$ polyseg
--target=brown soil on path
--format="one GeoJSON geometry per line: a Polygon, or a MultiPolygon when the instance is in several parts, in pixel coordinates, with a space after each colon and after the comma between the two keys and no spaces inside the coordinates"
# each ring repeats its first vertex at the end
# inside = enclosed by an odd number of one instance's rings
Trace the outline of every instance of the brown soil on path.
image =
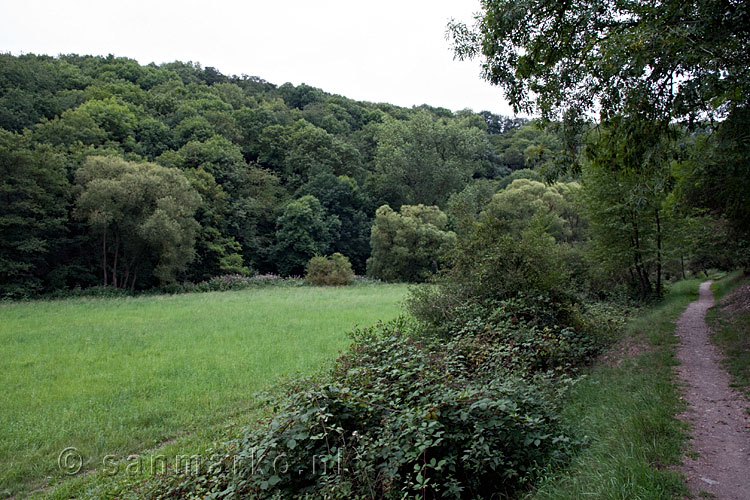
{"type": "Polygon", "coordinates": [[[730,376],[721,366],[721,356],[710,340],[705,318],[706,312],[714,303],[710,285],[712,281],[701,283],[699,299],[689,305],[678,320],[676,333],[681,342],[677,351],[677,357],[682,363],[677,369],[685,388],[685,399],[688,404],[687,411],[679,417],[692,425],[691,451],[699,456],[684,456],[682,470],[688,480],[688,487],[696,497],[703,491],[714,495],[718,500],[750,500],[750,417],[746,412],[747,402],[739,392],[729,387],[730,376]]]}

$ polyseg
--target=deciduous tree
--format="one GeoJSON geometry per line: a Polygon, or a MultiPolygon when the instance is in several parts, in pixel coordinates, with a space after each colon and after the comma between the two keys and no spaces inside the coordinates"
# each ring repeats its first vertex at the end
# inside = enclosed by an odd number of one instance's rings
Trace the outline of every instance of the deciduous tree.
{"type": "Polygon", "coordinates": [[[172,282],[193,258],[195,239],[199,226],[193,216],[201,201],[200,197],[179,170],[148,163],[133,163],[111,157],[90,157],[76,173],[76,181],[81,190],[76,203],[76,216],[86,221],[101,243],[101,268],[103,285],[135,288],[140,271],[146,263],[153,267],[153,274],[162,283],[172,282]]]}
{"type": "Polygon", "coordinates": [[[423,282],[442,267],[445,262],[447,254],[456,242],[456,234],[448,230],[448,218],[437,206],[404,205],[399,212],[395,212],[389,206],[385,205],[377,209],[370,242],[372,254],[367,263],[367,271],[369,275],[388,281],[423,282]]]}

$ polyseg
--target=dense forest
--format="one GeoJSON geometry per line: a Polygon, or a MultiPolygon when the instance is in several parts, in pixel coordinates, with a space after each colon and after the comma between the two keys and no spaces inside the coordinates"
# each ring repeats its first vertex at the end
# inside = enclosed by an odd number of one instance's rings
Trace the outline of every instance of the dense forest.
{"type": "Polygon", "coordinates": [[[744,161],[746,111],[735,111],[724,121],[701,120],[689,126],[672,124],[657,150],[632,147],[650,142],[623,135],[609,124],[578,119],[574,131],[566,119],[531,120],[421,106],[410,109],[350,100],[303,84],[276,86],[257,77],[223,75],[213,68],[183,62],[143,66],[128,58],[63,55],[58,57],[2,54],[0,58],[0,155],[3,204],[0,213],[0,295],[11,298],[103,285],[138,290],[158,288],[171,283],[200,282],[224,274],[274,273],[301,276],[310,257],[338,252],[349,258],[356,272],[388,280],[423,281],[449,263],[456,236],[496,209],[541,216],[558,242],[567,244],[576,257],[578,281],[615,282],[644,298],[660,292],[663,278],[695,270],[736,265],[747,244],[744,161]],[[645,171],[610,169],[619,160],[659,164],[645,171]]]}
{"type": "Polygon", "coordinates": [[[376,209],[385,204],[398,211],[405,204],[447,207],[452,196],[482,180],[502,178],[535,166],[560,148],[557,139],[528,120],[467,111],[457,112],[426,106],[411,109],[355,101],[304,85],[274,85],[256,77],[225,76],[210,67],[180,62],[143,66],[128,58],[65,55],[58,57],[0,55],[0,153],[2,168],[1,263],[1,292],[4,297],[20,297],[61,289],[102,285],[143,290],[175,281],[199,281],[226,273],[275,273],[299,276],[312,255],[339,252],[348,257],[357,273],[364,274],[370,253],[370,233],[376,209]]]}

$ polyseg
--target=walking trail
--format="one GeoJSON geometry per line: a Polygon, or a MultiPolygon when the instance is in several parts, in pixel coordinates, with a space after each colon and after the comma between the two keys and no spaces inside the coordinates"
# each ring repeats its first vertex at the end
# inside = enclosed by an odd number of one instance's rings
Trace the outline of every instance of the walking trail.
{"type": "Polygon", "coordinates": [[[712,280],[700,285],[700,298],[691,304],[682,314],[677,324],[676,333],[681,342],[676,354],[682,363],[677,369],[685,388],[685,398],[688,404],[687,411],[680,417],[692,425],[691,448],[698,456],[684,456],[682,470],[688,480],[688,487],[696,497],[703,491],[714,495],[719,500],[750,500],[750,415],[746,413],[747,402],[739,392],[729,387],[730,375],[720,366],[721,356],[710,340],[708,327],[705,320],[706,312],[714,303],[710,287],[712,280]]]}

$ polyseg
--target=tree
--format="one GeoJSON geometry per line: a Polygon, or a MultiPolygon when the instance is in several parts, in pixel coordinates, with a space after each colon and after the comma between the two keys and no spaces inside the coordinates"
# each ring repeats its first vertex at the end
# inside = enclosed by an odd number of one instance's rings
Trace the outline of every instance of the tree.
{"type": "Polygon", "coordinates": [[[82,144],[98,146],[106,142],[107,132],[100,127],[89,113],[81,108],[73,110],[66,110],[61,116],[49,121],[42,121],[33,132],[34,136],[37,141],[55,145],[63,145],[70,146],[78,142],[82,144]]]}
{"type": "Polygon", "coordinates": [[[101,100],[90,100],[81,105],[77,110],[91,116],[96,124],[101,130],[105,131],[109,140],[123,143],[130,147],[134,146],[134,140],[133,136],[137,120],[135,113],[129,109],[129,107],[111,97],[101,100]]]}
{"type": "Polygon", "coordinates": [[[296,188],[313,176],[320,173],[331,173],[337,175],[345,175],[356,178],[360,173],[360,160],[358,151],[350,145],[322,129],[300,119],[294,126],[292,132],[289,136],[284,161],[284,170],[282,180],[291,187],[296,188]]]}
{"type": "Polygon", "coordinates": [[[277,216],[289,196],[280,185],[280,180],[271,172],[254,165],[247,165],[239,174],[234,190],[230,191],[231,199],[227,218],[228,234],[234,237],[242,245],[242,253],[245,264],[261,271],[271,271],[274,266],[272,258],[277,216]]]}
{"type": "Polygon", "coordinates": [[[47,262],[53,240],[62,236],[67,215],[69,188],[62,158],[43,145],[33,150],[28,143],[28,137],[15,134],[0,129],[0,297],[16,297],[34,294],[42,290],[43,277],[50,267],[47,262]]]}
{"type": "Polygon", "coordinates": [[[419,204],[443,206],[451,194],[461,189],[471,178],[475,171],[482,170],[482,162],[489,148],[483,133],[477,128],[465,126],[456,120],[440,119],[425,111],[419,111],[407,121],[388,119],[380,126],[375,163],[375,172],[379,180],[382,201],[392,205],[397,208],[404,204],[419,204]]]}
{"type": "MultiPolygon", "coordinates": [[[[227,197],[226,210],[221,215],[222,223],[216,227],[226,241],[235,240],[242,246],[243,265],[267,270],[271,243],[274,236],[277,211],[286,199],[285,194],[279,184],[279,179],[269,171],[260,168],[256,165],[246,163],[239,147],[235,145],[225,138],[217,135],[203,142],[191,141],[175,152],[169,150],[157,160],[165,166],[175,166],[187,171],[191,169],[200,169],[211,175],[227,197]]],[[[216,212],[217,207],[205,206],[212,204],[212,199],[205,198],[203,212],[216,212]]]]}
{"type": "Polygon", "coordinates": [[[288,106],[293,108],[302,109],[309,104],[317,102],[323,99],[324,95],[323,91],[303,83],[296,87],[295,87],[290,83],[286,83],[279,87],[279,90],[281,94],[288,106]]]}
{"type": "MultiPolygon", "coordinates": [[[[501,87],[516,111],[539,111],[544,119],[560,119],[563,126],[564,149],[570,162],[577,159],[575,136],[582,130],[585,115],[597,112],[602,126],[621,128],[630,143],[644,149],[660,147],[674,119],[693,124],[704,119],[727,118],[746,123],[750,100],[750,9],[745,2],[668,0],[662,2],[609,0],[577,0],[573,2],[560,0],[484,0],[473,27],[454,21],[449,26],[458,58],[482,57],[484,78],[501,87]]],[[[747,157],[747,140],[736,152],[747,157]]]]}
{"type": "Polygon", "coordinates": [[[402,206],[400,212],[395,212],[389,206],[385,205],[377,209],[370,240],[372,254],[367,263],[367,274],[388,281],[423,282],[441,268],[445,262],[447,253],[456,242],[456,234],[448,230],[448,218],[437,206],[411,205],[402,206]]]}
{"type": "Polygon", "coordinates": [[[146,263],[153,267],[153,274],[162,283],[172,282],[193,258],[195,239],[199,226],[193,216],[201,201],[200,197],[180,171],[148,163],[133,163],[111,157],[90,157],[76,173],[76,181],[81,190],[76,203],[76,215],[87,223],[101,243],[101,261],[102,285],[135,288],[140,271],[146,263]]]}
{"type": "MultiPolygon", "coordinates": [[[[664,169],[647,158],[661,157],[665,141],[675,141],[674,122],[681,122],[690,128],[705,127],[713,145],[706,148],[710,161],[693,163],[694,173],[682,172],[682,190],[688,205],[700,199],[700,207],[716,209],[734,223],[738,234],[747,226],[747,216],[736,217],[738,210],[747,213],[744,191],[750,145],[746,134],[750,102],[750,8],[747,3],[722,0],[691,1],[685,0],[645,1],[601,0],[484,0],[473,27],[454,21],[449,26],[458,58],[481,57],[485,79],[502,88],[516,111],[540,112],[545,120],[558,119],[562,125],[566,161],[559,162],[564,167],[578,164],[577,138],[586,128],[586,118],[598,113],[600,125],[605,129],[602,141],[589,135],[589,143],[602,154],[605,150],[610,163],[598,167],[632,171],[623,173],[623,178],[649,180],[648,168],[664,169]]],[[[560,173],[559,164],[552,172],[560,173]]]]}
{"type": "Polygon", "coordinates": [[[211,174],[199,167],[185,172],[185,176],[189,179],[191,186],[201,195],[202,203],[198,208],[195,217],[201,227],[197,234],[195,248],[196,256],[187,274],[188,279],[195,282],[202,281],[221,274],[244,274],[249,273],[249,269],[244,265],[241,245],[233,236],[229,235],[228,224],[229,205],[230,201],[228,195],[216,181],[211,174]]]}
{"type": "Polygon", "coordinates": [[[358,273],[364,273],[370,250],[369,244],[371,223],[371,219],[367,214],[370,205],[354,179],[344,176],[338,176],[328,173],[322,173],[313,177],[297,191],[297,196],[311,195],[317,198],[329,216],[336,216],[341,224],[338,236],[331,246],[333,250],[347,256],[358,273]]]}
{"type": "Polygon", "coordinates": [[[327,254],[340,228],[340,222],[336,216],[328,216],[319,201],[313,196],[307,195],[288,203],[277,220],[276,239],[274,250],[275,261],[279,271],[283,275],[302,275],[306,265],[313,256],[327,254]]]}
{"type": "Polygon", "coordinates": [[[666,0],[661,2],[612,0],[482,0],[482,11],[476,17],[474,27],[453,20],[449,26],[457,58],[482,57],[484,78],[501,87],[516,111],[540,111],[545,118],[575,116],[590,110],[600,110],[602,122],[618,114],[628,116],[634,113],[660,121],[683,117],[694,118],[703,112],[721,114],[746,105],[750,94],[750,50],[750,9],[746,3],[723,0],[690,1],[686,0],[666,0]]]}
{"type": "Polygon", "coordinates": [[[506,188],[493,196],[491,201],[487,204],[481,217],[490,217],[509,234],[519,235],[532,219],[548,234],[554,238],[556,242],[576,242],[584,239],[584,224],[575,206],[576,196],[580,190],[580,185],[574,182],[549,185],[534,180],[524,179],[516,179],[506,188]]]}
{"type": "Polygon", "coordinates": [[[498,190],[498,185],[497,181],[485,179],[475,179],[461,191],[453,194],[449,199],[447,203],[446,213],[455,221],[456,228],[457,233],[463,234],[477,221],[480,214],[498,190]]]}
{"type": "Polygon", "coordinates": [[[735,264],[750,269],[750,195],[750,133],[750,108],[746,108],[733,113],[717,127],[716,132],[711,134],[705,133],[697,134],[688,150],[688,156],[679,165],[677,169],[676,202],[681,215],[705,217],[708,213],[713,215],[717,229],[723,229],[725,220],[728,224],[724,245],[737,248],[735,264]]]}
{"type": "Polygon", "coordinates": [[[633,153],[639,149],[628,142],[626,134],[621,134],[617,128],[603,131],[603,139],[587,148],[587,158],[583,165],[583,198],[585,210],[590,220],[593,248],[593,255],[606,271],[617,274],[622,270],[627,271],[630,282],[642,299],[662,294],[662,278],[665,249],[665,235],[668,218],[664,206],[672,179],[669,171],[672,141],[664,140],[660,150],[648,152],[657,154],[633,153]],[[625,168],[612,168],[619,164],[625,168]]]}

